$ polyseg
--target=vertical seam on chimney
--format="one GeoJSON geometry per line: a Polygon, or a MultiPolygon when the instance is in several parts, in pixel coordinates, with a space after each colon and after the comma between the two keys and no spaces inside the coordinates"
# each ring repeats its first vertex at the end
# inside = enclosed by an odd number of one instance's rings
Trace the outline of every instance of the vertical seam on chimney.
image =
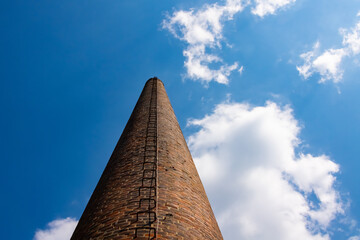
{"type": "MultiPolygon", "coordinates": [[[[156,95],[155,93],[156,101],[156,178],[157,176],[156,183],[156,218],[157,216],[156,223],[156,232],[158,235],[159,221],[158,209],[159,197],[158,191],[159,185],[159,168],[158,149],[158,82],[159,81],[155,80],[156,84],[156,95]]],[[[157,239],[157,236],[156,237],[157,239]]]]}

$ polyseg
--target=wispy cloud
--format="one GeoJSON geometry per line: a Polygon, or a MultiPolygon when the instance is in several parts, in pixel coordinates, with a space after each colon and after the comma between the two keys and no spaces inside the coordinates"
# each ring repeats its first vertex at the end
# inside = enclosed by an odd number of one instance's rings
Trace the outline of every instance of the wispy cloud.
{"type": "Polygon", "coordinates": [[[312,50],[308,52],[304,53],[299,56],[304,60],[304,64],[296,67],[300,75],[306,79],[307,79],[315,73],[318,73],[321,77],[319,81],[321,83],[328,81],[333,81],[331,82],[337,83],[341,81],[343,77],[343,70],[341,67],[342,60],[346,57],[351,57],[360,54],[360,20],[354,27],[350,29],[345,29],[343,28],[339,30],[340,34],[343,36],[342,45],[344,47],[338,48],[333,48],[327,49],[322,52],[320,50],[320,42],[316,42],[312,50]]]}
{"type": "Polygon", "coordinates": [[[34,240],[68,240],[70,239],[78,221],[72,218],[67,217],[69,218],[55,220],[47,224],[47,228],[43,230],[37,230],[34,237],[34,240]]]}
{"type": "MultiPolygon", "coordinates": [[[[214,81],[226,85],[229,81],[228,77],[235,70],[243,69],[238,62],[228,65],[218,56],[207,51],[223,47],[221,43],[224,39],[223,31],[224,23],[233,19],[234,15],[244,10],[246,6],[251,5],[252,1],[248,0],[228,0],[223,4],[216,3],[212,4],[206,4],[199,9],[195,9],[175,11],[172,15],[167,17],[162,24],[163,28],[168,30],[177,38],[187,43],[187,48],[182,52],[186,59],[184,65],[187,71],[187,77],[191,79],[200,81],[205,84],[214,81]],[[219,65],[218,69],[211,68],[209,65],[214,63],[219,65]]],[[[255,0],[252,13],[261,17],[270,14],[274,14],[276,10],[296,1],[294,0],[255,0]]]]}
{"type": "Polygon", "coordinates": [[[349,240],[360,240],[360,236],[353,236],[348,239],[349,240]]]}
{"type": "Polygon", "coordinates": [[[261,17],[263,17],[270,14],[275,14],[275,13],[278,9],[283,8],[291,3],[293,3],[297,0],[254,0],[254,1],[256,5],[253,9],[252,7],[252,13],[261,17]]]}
{"type": "Polygon", "coordinates": [[[298,136],[301,130],[297,121],[294,117],[290,107],[281,107],[270,101],[264,106],[252,107],[247,104],[227,102],[217,105],[213,113],[203,118],[189,121],[189,125],[194,125],[200,127],[199,131],[189,137],[188,142],[198,169],[214,208],[225,239],[243,239],[286,240],[290,239],[325,240],[329,239],[329,235],[326,230],[332,220],[344,211],[338,192],[334,187],[336,179],[335,175],[339,170],[339,166],[326,155],[315,156],[305,153],[296,153],[301,142],[298,136]]]}

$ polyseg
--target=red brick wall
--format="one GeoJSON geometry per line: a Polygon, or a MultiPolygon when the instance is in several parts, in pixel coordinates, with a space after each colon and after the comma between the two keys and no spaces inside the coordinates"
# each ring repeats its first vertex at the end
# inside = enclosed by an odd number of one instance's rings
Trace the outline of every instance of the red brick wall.
{"type": "Polygon", "coordinates": [[[158,144],[159,178],[159,200],[158,213],[159,227],[158,231],[159,239],[222,239],[222,237],[202,184],[199,177],[176,117],[174,113],[163,85],[159,80],[158,82],[158,144]]]}
{"type": "Polygon", "coordinates": [[[154,78],[147,82],[121,137],[95,189],[71,239],[172,239],[222,239],[222,237],[201,182],[181,131],[161,81],[154,78]]]}

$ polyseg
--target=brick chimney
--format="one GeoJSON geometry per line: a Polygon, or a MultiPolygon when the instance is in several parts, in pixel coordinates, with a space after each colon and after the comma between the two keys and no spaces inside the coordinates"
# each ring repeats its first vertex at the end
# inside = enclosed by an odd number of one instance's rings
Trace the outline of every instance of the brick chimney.
{"type": "Polygon", "coordinates": [[[200,240],[205,239],[222,240],[222,236],[183,135],[167,95],[162,81],[155,77],[148,80],[124,130],[73,234],[71,240],[108,239],[130,240],[171,239],[187,240],[192,239],[200,240]]]}

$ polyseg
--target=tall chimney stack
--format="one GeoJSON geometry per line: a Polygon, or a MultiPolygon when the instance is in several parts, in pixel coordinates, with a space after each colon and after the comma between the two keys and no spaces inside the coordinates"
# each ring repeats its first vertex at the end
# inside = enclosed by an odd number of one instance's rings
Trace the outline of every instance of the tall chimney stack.
{"type": "Polygon", "coordinates": [[[165,90],[163,82],[155,77],[148,80],[121,136],[72,236],[71,240],[110,239],[130,240],[171,239],[187,240],[192,239],[201,240],[206,239],[219,240],[223,239],[185,140],[165,90]]]}

